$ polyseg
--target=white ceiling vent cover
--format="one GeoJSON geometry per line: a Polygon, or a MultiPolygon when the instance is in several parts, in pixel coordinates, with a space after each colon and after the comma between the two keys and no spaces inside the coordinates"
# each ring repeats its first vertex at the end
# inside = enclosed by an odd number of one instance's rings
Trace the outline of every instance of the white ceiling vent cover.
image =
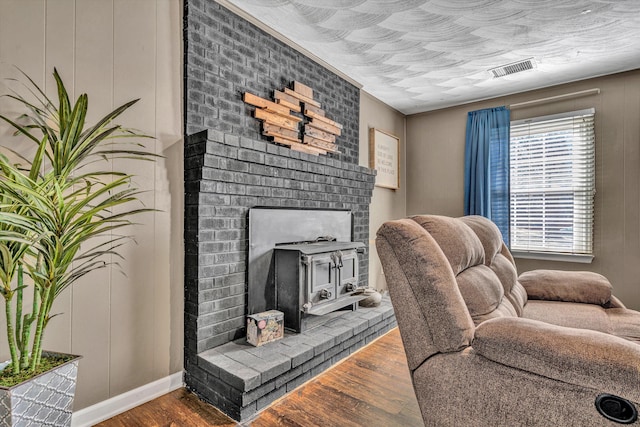
{"type": "Polygon", "coordinates": [[[524,60],[496,67],[488,70],[492,75],[495,78],[501,77],[525,71],[530,70],[535,68],[535,63],[532,57],[524,60]]]}

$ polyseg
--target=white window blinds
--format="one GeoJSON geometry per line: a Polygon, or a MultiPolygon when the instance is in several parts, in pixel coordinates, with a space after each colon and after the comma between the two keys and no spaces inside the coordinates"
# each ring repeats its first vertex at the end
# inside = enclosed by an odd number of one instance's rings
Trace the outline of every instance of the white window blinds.
{"type": "Polygon", "coordinates": [[[595,192],[595,155],[594,108],[561,114],[511,122],[510,141],[510,242],[512,251],[588,255],[592,255],[593,237],[593,200],[595,192]]]}

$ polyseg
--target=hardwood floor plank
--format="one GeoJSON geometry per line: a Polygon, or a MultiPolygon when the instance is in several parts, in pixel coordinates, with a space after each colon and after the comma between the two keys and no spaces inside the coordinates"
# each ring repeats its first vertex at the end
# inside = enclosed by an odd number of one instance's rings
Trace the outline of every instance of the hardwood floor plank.
{"type": "Polygon", "coordinates": [[[359,427],[423,426],[413,389],[399,331],[395,329],[384,336],[287,396],[276,402],[266,409],[249,425],[253,427],[286,426],[352,426],[359,427]],[[300,420],[300,424],[283,424],[282,419],[295,423],[300,420]]]}
{"type": "MultiPolygon", "coordinates": [[[[240,425],[252,427],[422,427],[423,423],[414,393],[400,335],[396,328],[343,361],[272,404],[253,419],[240,425]]],[[[97,425],[103,427],[155,426],[162,427],[198,427],[203,426],[230,427],[239,425],[215,408],[201,401],[194,395],[183,389],[179,389],[97,425]]]]}
{"type": "Polygon", "coordinates": [[[199,400],[196,396],[185,389],[181,388],[110,419],[98,424],[99,427],[127,427],[138,426],[161,427],[181,427],[185,426],[202,427],[210,426],[223,427],[235,427],[237,423],[215,408],[199,400]]]}

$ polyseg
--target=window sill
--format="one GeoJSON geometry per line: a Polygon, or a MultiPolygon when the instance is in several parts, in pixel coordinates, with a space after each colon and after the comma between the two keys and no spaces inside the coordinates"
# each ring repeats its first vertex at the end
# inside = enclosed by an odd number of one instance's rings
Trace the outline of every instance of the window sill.
{"type": "Polygon", "coordinates": [[[532,252],[527,252],[514,250],[510,252],[514,258],[525,259],[530,259],[552,261],[568,262],[590,264],[593,260],[593,255],[570,254],[558,253],[532,252]]]}

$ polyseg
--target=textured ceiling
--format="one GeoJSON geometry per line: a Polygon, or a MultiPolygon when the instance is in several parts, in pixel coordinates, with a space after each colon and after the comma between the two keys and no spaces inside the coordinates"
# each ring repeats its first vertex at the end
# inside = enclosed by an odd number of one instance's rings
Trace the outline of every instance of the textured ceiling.
{"type": "Polygon", "coordinates": [[[415,113],[606,74],[640,68],[640,0],[329,0],[226,0],[288,38],[361,84],[366,91],[405,114],[415,113]],[[487,69],[532,57],[536,66],[534,70],[494,79],[487,69]]]}

